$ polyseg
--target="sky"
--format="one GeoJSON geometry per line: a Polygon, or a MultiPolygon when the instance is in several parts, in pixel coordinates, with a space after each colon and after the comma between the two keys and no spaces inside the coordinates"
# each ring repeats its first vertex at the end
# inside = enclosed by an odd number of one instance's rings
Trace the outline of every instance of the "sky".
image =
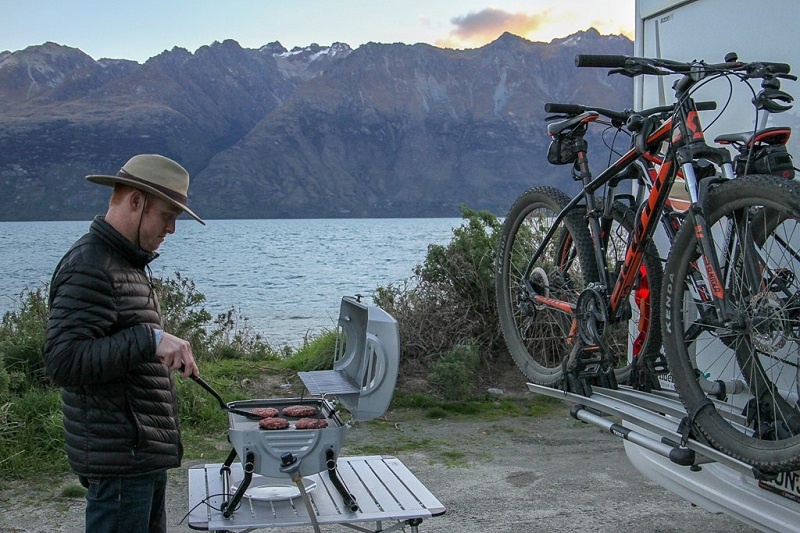
{"type": "Polygon", "coordinates": [[[342,41],[354,48],[368,42],[416,44],[421,42],[448,48],[475,48],[492,41],[507,31],[533,41],[545,42],[593,27],[603,34],[624,34],[634,39],[634,0],[248,0],[0,0],[0,50],[16,51],[48,41],[80,49],[95,59],[108,58],[144,61],[176,46],[195,52],[199,47],[228,39],[236,40],[243,48],[256,48],[278,40],[287,50],[316,43],[323,46],[342,41]]]}

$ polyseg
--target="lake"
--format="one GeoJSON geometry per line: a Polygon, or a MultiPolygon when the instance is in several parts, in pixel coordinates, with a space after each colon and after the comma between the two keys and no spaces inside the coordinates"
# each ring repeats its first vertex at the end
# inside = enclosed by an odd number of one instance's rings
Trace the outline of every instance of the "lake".
{"type": "MultiPolygon", "coordinates": [[[[214,316],[235,307],[252,327],[274,345],[300,345],[306,335],[335,327],[341,296],[360,294],[370,297],[377,287],[399,282],[412,277],[414,266],[424,261],[428,244],[447,244],[453,236],[452,230],[463,222],[460,218],[396,219],[207,220],[207,227],[182,217],[178,222],[176,233],[168,237],[159,249],[160,257],[150,264],[154,277],[173,277],[176,271],[195,282],[197,290],[206,296],[206,307],[214,316]]],[[[0,314],[16,307],[22,290],[46,286],[54,267],[73,242],[88,230],[89,221],[71,222],[0,222],[0,314]]]]}

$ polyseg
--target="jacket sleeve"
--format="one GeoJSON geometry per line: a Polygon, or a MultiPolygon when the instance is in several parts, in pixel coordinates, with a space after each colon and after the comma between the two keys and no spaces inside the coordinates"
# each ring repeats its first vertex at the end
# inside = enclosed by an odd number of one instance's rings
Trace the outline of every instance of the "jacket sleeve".
{"type": "Polygon", "coordinates": [[[150,325],[141,324],[114,331],[117,317],[113,285],[107,273],[98,268],[83,264],[64,268],[57,272],[52,281],[50,299],[50,310],[45,339],[45,364],[48,376],[59,386],[84,386],[118,382],[130,369],[142,364],[156,360],[155,352],[156,348],[153,329],[150,325]]]}

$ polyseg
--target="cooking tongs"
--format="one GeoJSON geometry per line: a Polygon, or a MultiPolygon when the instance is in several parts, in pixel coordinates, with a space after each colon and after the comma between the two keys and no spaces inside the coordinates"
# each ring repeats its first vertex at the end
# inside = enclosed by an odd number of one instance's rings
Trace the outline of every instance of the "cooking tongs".
{"type": "Polygon", "coordinates": [[[254,420],[261,420],[263,417],[257,414],[251,412],[230,407],[223,399],[219,393],[211,387],[208,383],[198,376],[194,375],[189,376],[203,388],[215,397],[224,411],[242,416],[254,420]]]}

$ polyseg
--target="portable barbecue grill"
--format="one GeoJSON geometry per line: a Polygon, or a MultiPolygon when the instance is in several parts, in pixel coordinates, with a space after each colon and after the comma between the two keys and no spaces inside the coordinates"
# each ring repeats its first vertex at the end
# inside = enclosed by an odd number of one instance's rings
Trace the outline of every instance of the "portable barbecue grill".
{"type": "MultiPolygon", "coordinates": [[[[348,507],[355,513],[359,505],[338,477],[336,471],[336,462],[347,430],[352,422],[370,420],[383,414],[388,407],[394,391],[399,365],[399,336],[396,320],[382,309],[364,304],[361,299],[345,296],[341,302],[333,370],[297,373],[311,397],[234,401],[224,405],[229,414],[229,440],[233,447],[221,470],[224,494],[232,492],[230,481],[231,466],[238,456],[244,470],[244,479],[236,486],[233,495],[222,505],[223,517],[231,517],[256,474],[269,478],[291,478],[299,488],[306,504],[310,505],[302,483],[302,477],[326,471],[348,507]],[[296,419],[287,418],[291,424],[288,428],[277,430],[260,429],[258,420],[249,411],[255,408],[272,407],[281,410],[291,404],[316,407],[317,418],[327,422],[327,427],[315,429],[296,429],[296,419]],[[337,409],[341,406],[350,414],[346,421],[337,409]]],[[[210,388],[198,378],[201,385],[210,388]]]]}

